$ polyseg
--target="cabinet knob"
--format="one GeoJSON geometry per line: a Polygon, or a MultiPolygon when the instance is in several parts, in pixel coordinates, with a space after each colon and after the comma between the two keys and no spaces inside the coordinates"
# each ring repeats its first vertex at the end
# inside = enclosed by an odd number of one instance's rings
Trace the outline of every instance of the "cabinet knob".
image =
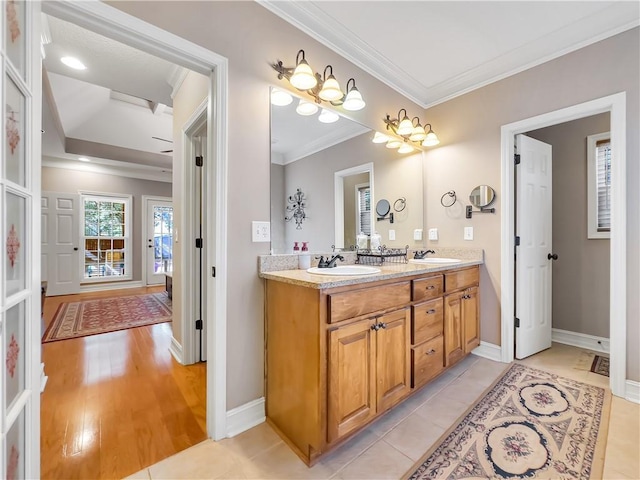
{"type": "Polygon", "coordinates": [[[425,353],[427,354],[425,355],[432,355],[436,353],[437,352],[433,349],[431,349],[425,353]]]}
{"type": "Polygon", "coordinates": [[[436,310],[434,309],[429,309],[431,310],[427,310],[426,313],[427,314],[435,314],[436,312],[436,310]]]}
{"type": "Polygon", "coordinates": [[[387,325],[387,324],[383,322],[379,324],[379,327],[383,329],[386,329],[387,325]]]}
{"type": "Polygon", "coordinates": [[[380,326],[379,324],[375,324],[371,326],[371,330],[372,330],[376,331],[379,330],[380,326]]]}
{"type": "Polygon", "coordinates": [[[435,289],[435,285],[430,285],[426,287],[426,290],[431,290],[435,289]]]}

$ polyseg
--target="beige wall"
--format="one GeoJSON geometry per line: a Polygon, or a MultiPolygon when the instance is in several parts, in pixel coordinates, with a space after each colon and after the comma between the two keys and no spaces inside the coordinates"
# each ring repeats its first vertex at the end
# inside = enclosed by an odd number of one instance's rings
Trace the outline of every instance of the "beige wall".
{"type": "Polygon", "coordinates": [[[286,198],[284,174],[284,166],[277,164],[271,164],[270,178],[271,206],[271,213],[270,217],[271,223],[271,248],[273,253],[290,253],[292,245],[287,246],[285,242],[285,220],[286,198]]]}
{"type": "Polygon", "coordinates": [[[501,207],[500,130],[502,125],[626,90],[627,160],[627,376],[630,380],[640,381],[640,355],[636,345],[640,334],[640,277],[640,205],[639,93],[640,85],[639,70],[639,29],[635,28],[434,107],[427,110],[426,120],[434,125],[442,143],[440,147],[428,152],[425,165],[426,215],[428,226],[440,228],[439,244],[476,246],[485,249],[485,264],[481,271],[481,318],[482,340],[500,345],[500,211],[501,207]],[[446,190],[455,189],[464,203],[469,203],[466,198],[473,187],[482,183],[490,184],[497,190],[496,214],[483,214],[466,221],[463,210],[456,215],[440,206],[439,199],[446,190]],[[465,242],[462,238],[463,225],[474,225],[475,240],[465,242]]]}
{"type": "Polygon", "coordinates": [[[172,324],[173,336],[179,344],[183,345],[182,330],[183,323],[181,314],[184,300],[181,289],[185,280],[182,275],[182,267],[185,251],[189,250],[189,243],[185,244],[185,240],[194,238],[185,229],[185,217],[183,212],[185,197],[193,192],[185,192],[183,188],[185,173],[193,165],[183,158],[184,152],[184,133],[183,129],[194,113],[208,95],[210,82],[208,78],[195,72],[189,72],[173,99],[173,134],[174,160],[173,169],[174,201],[174,225],[178,232],[173,254],[173,282],[174,286],[172,300],[174,314],[172,324]]]}
{"type": "Polygon", "coordinates": [[[553,263],[552,287],[553,327],[569,331],[609,338],[609,319],[610,241],[606,239],[587,239],[587,136],[610,131],[610,114],[606,113],[526,133],[531,137],[552,145],[552,187],[553,191],[552,228],[553,252],[559,255],[559,259],[553,263]]]}
{"type": "Polygon", "coordinates": [[[142,199],[142,195],[172,197],[172,185],[169,183],[111,175],[49,167],[42,167],[42,190],[46,191],[66,193],[76,193],[83,191],[123,194],[133,194],[132,236],[132,280],[139,282],[142,278],[142,199]]]}

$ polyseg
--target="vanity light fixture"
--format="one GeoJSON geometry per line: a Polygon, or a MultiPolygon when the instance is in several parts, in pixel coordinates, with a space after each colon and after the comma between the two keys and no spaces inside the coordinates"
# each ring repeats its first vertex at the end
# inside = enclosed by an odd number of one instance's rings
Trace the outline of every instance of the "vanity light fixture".
{"type": "Polygon", "coordinates": [[[414,151],[414,147],[408,143],[409,142],[405,140],[405,141],[398,149],[398,153],[404,154],[405,153],[410,153],[414,151]]]}
{"type": "Polygon", "coordinates": [[[278,60],[276,64],[272,64],[272,68],[278,72],[278,79],[286,78],[290,82],[292,86],[299,90],[304,91],[313,97],[315,102],[319,104],[323,101],[329,102],[334,106],[343,106],[346,110],[353,111],[360,110],[366,105],[361,94],[356,87],[354,78],[350,78],[347,83],[347,92],[343,93],[338,82],[333,73],[333,69],[331,65],[327,65],[324,70],[322,76],[318,73],[314,73],[306,60],[304,50],[299,50],[296,56],[296,67],[285,67],[282,61],[278,60]]]}
{"type": "Polygon", "coordinates": [[[73,69],[78,70],[86,70],[87,67],[78,59],[74,57],[65,56],[60,59],[62,63],[73,69]]]}
{"type": "MultiPolygon", "coordinates": [[[[414,117],[410,121],[406,109],[401,109],[398,113],[397,118],[392,118],[388,114],[384,120],[386,128],[396,135],[403,138],[407,146],[398,140],[397,147],[404,147],[402,153],[409,153],[408,147],[416,148],[434,146],[440,143],[438,137],[432,129],[431,124],[426,124],[423,128],[418,117],[414,117]]],[[[388,148],[394,148],[388,142],[387,145],[388,148]]]]}
{"type": "Polygon", "coordinates": [[[389,141],[389,136],[381,133],[379,132],[375,132],[374,138],[372,140],[373,143],[385,143],[389,141]]]}
{"type": "Polygon", "coordinates": [[[318,110],[319,107],[316,104],[305,101],[301,99],[297,107],[296,108],[296,112],[301,115],[306,116],[314,115],[318,110]]]}
{"type": "Polygon", "coordinates": [[[426,124],[425,127],[429,126],[429,130],[426,134],[426,137],[422,143],[423,146],[434,146],[439,144],[440,143],[439,139],[435,133],[432,129],[430,124],[426,124]]]}
{"type": "Polygon", "coordinates": [[[400,140],[393,138],[392,138],[388,140],[386,144],[386,148],[392,149],[396,149],[402,146],[402,142],[400,140]]]}
{"type": "Polygon", "coordinates": [[[326,124],[333,123],[338,121],[340,117],[334,112],[330,110],[326,109],[322,109],[322,111],[318,118],[319,121],[326,124]]]}
{"type": "Polygon", "coordinates": [[[284,91],[273,88],[271,94],[271,104],[278,106],[284,106],[288,105],[292,103],[293,99],[292,95],[284,91]]]}

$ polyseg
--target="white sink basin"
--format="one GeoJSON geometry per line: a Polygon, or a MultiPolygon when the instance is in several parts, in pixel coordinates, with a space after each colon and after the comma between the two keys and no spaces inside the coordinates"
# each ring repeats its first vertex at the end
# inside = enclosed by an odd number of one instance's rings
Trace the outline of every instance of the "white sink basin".
{"type": "Polygon", "coordinates": [[[410,259],[409,262],[419,264],[440,264],[455,263],[459,263],[462,261],[459,259],[448,258],[444,258],[428,257],[430,258],[416,259],[410,259]]]}
{"type": "Polygon", "coordinates": [[[352,275],[367,275],[379,273],[382,271],[378,268],[369,266],[357,265],[339,265],[332,268],[322,268],[314,267],[307,269],[307,272],[312,274],[338,276],[343,275],[349,276],[352,275]]]}

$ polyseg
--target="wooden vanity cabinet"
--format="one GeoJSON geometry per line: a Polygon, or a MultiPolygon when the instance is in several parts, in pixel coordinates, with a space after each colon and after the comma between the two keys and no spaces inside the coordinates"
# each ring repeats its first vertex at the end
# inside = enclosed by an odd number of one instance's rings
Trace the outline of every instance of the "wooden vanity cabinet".
{"type": "Polygon", "coordinates": [[[451,366],[480,344],[479,335],[480,331],[479,320],[479,304],[478,297],[479,269],[475,267],[445,274],[444,319],[444,354],[445,366],[451,366]]]}

